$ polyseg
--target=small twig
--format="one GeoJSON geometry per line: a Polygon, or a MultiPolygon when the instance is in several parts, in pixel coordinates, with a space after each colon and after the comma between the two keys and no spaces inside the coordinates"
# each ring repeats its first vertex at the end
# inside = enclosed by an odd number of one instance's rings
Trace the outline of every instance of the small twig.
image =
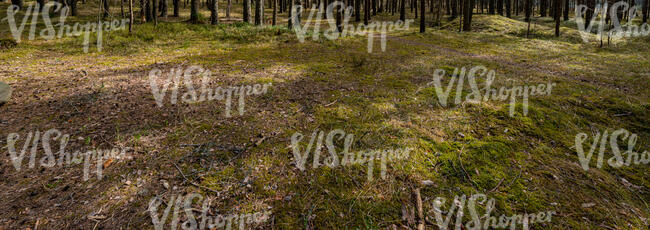
{"type": "Polygon", "coordinates": [[[188,182],[193,185],[199,188],[205,189],[217,194],[218,197],[220,193],[219,192],[204,186],[202,186],[194,182],[189,180],[178,166],[173,162],[172,163],[176,168],[182,176],[183,177],[185,182],[188,182]]]}
{"type": "Polygon", "coordinates": [[[464,167],[462,163],[461,156],[462,153],[464,149],[464,144],[461,148],[461,149],[458,154],[458,157],[461,168],[465,174],[472,184],[473,187],[478,190],[477,185],[476,187],[476,182],[473,181],[471,177],[467,172],[464,167]]]}
{"type": "Polygon", "coordinates": [[[488,193],[492,193],[493,192],[501,185],[505,178],[502,178],[495,187],[488,192],[488,193]]]}
{"type": "Polygon", "coordinates": [[[627,116],[631,115],[633,113],[629,112],[627,113],[621,114],[617,114],[613,115],[614,117],[627,116]]]}

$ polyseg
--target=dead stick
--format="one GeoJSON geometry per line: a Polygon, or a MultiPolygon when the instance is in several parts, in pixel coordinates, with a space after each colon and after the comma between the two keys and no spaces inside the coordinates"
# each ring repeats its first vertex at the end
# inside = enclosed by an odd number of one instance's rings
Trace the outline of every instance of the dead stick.
{"type": "Polygon", "coordinates": [[[414,191],[415,195],[417,211],[418,211],[418,230],[424,230],[425,228],[424,217],[423,210],[423,206],[419,188],[416,188],[414,191]]]}

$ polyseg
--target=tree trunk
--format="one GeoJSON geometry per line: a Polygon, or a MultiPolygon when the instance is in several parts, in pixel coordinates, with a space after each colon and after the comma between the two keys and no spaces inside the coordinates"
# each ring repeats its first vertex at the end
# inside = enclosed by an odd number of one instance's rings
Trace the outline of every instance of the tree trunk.
{"type": "Polygon", "coordinates": [[[400,20],[404,22],[406,19],[406,9],[405,4],[406,6],[406,0],[402,0],[401,2],[400,9],[400,20]]]}
{"type": "Polygon", "coordinates": [[[103,11],[104,9],[103,17],[108,17],[110,13],[110,8],[108,0],[103,0],[103,11]]]}
{"type": "Polygon", "coordinates": [[[650,0],[644,0],[643,7],[643,11],[642,9],[643,15],[642,23],[646,23],[648,22],[650,7],[650,3],[649,5],[650,0]]]}
{"type": "Polygon", "coordinates": [[[293,28],[293,19],[294,9],[293,11],[294,0],[288,0],[290,1],[290,5],[288,11],[289,9],[288,18],[288,28],[291,29],[293,28]]]}
{"type": "MultiPolygon", "coordinates": [[[[157,25],[158,23],[157,15],[158,9],[158,0],[149,0],[152,1],[152,14],[154,25],[157,25]]],[[[106,0],[104,1],[109,1],[107,0],[106,0]]]]}
{"type": "Polygon", "coordinates": [[[425,14],[426,8],[425,4],[426,0],[420,0],[420,12],[421,10],[420,19],[420,33],[424,33],[425,31],[425,14]]]}
{"type": "Polygon", "coordinates": [[[503,6],[504,0],[497,0],[497,12],[498,14],[503,16],[503,6]]]}
{"type": "Polygon", "coordinates": [[[560,36],[560,29],[561,11],[561,0],[554,0],[554,10],[555,28],[555,36],[558,37],[560,36]]]}
{"type": "Polygon", "coordinates": [[[70,9],[71,16],[76,16],[78,15],[77,0],[68,0],[67,6],[68,5],[70,9]]]}
{"type": "Polygon", "coordinates": [[[489,0],[488,11],[488,13],[493,15],[497,12],[495,12],[496,4],[495,0],[489,0]]]}
{"type": "Polygon", "coordinates": [[[525,20],[526,22],[530,22],[531,20],[531,16],[532,0],[525,0],[525,7],[524,5],[525,11],[525,20]]]}
{"type": "Polygon", "coordinates": [[[257,25],[262,25],[263,17],[262,12],[263,14],[263,4],[262,0],[255,0],[255,13],[254,24],[257,25]]]}
{"type": "Polygon", "coordinates": [[[272,0],[273,9],[272,24],[274,26],[276,26],[277,20],[277,0],[272,0]]]}
{"type": "MultiPolygon", "coordinates": [[[[460,0],[451,0],[451,18],[452,20],[458,17],[458,1],[460,0]]],[[[489,1],[494,1],[492,0],[491,0],[489,1]]]]}
{"type": "Polygon", "coordinates": [[[16,5],[19,9],[22,9],[23,7],[23,0],[11,0],[12,5],[16,5]]]}
{"type": "Polygon", "coordinates": [[[161,12],[160,17],[164,18],[165,19],[167,18],[168,14],[168,1],[166,0],[161,0],[161,12]]]}
{"type": "Polygon", "coordinates": [[[250,23],[251,21],[251,0],[243,0],[243,21],[247,23],[250,23]]]}
{"type": "Polygon", "coordinates": [[[151,1],[153,0],[143,0],[145,1],[145,5],[146,21],[149,22],[153,21],[151,5],[151,1]]]}
{"type": "Polygon", "coordinates": [[[540,0],[540,17],[545,17],[548,15],[546,14],[547,8],[547,4],[548,0],[540,0]]]}
{"type": "Polygon", "coordinates": [[[569,0],[564,0],[564,21],[569,21],[569,0]]]}
{"type": "Polygon", "coordinates": [[[232,4],[232,0],[228,0],[227,2],[226,15],[227,20],[230,20],[230,13],[232,4]]]}
{"type": "Polygon", "coordinates": [[[207,1],[208,5],[208,9],[209,9],[211,14],[210,19],[211,25],[216,25],[219,23],[218,8],[218,0],[209,0],[207,1]]]}
{"type": "Polygon", "coordinates": [[[173,0],[173,17],[179,17],[179,1],[181,0],[173,0]]]}
{"type": "Polygon", "coordinates": [[[463,0],[465,1],[463,9],[464,18],[463,21],[463,31],[467,31],[467,32],[471,31],[471,20],[472,16],[473,8],[474,3],[473,0],[463,0]]]}
{"type": "Polygon", "coordinates": [[[198,13],[199,6],[199,0],[191,0],[190,7],[191,7],[190,18],[189,22],[195,24],[199,23],[199,11],[198,13]]]}
{"type": "Polygon", "coordinates": [[[354,0],[355,20],[356,22],[360,22],[361,20],[361,0],[354,0]]]}
{"type": "Polygon", "coordinates": [[[129,0],[129,20],[130,18],[129,23],[129,33],[133,32],[132,31],[133,23],[134,19],[133,8],[133,0],[129,0]]]}

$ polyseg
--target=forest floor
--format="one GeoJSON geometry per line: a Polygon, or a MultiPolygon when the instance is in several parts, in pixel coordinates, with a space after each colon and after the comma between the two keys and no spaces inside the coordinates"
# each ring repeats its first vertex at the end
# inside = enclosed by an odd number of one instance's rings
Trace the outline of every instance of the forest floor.
{"type": "MultiPolygon", "coordinates": [[[[493,216],[556,211],[551,222],[531,224],[531,229],[647,229],[650,222],[650,171],[647,164],[596,168],[594,159],[589,170],[582,169],[574,146],[577,133],[588,133],[587,150],[594,134],[623,128],[639,136],[635,149],[641,152],[650,148],[650,37],[621,40],[604,47],[581,41],[574,20],[563,22],[561,38],[553,38],[553,24],[550,18],[536,18],[528,39],[523,19],[479,14],[473,18],[474,31],[459,33],[457,20],[419,34],[417,21],[407,30],[388,33],[386,51],[382,53],[376,36],[373,51],[368,53],[366,36],[298,41],[295,33],[284,26],[257,27],[240,23],[191,25],[173,18],[154,24],[136,24],[131,35],[126,29],[104,33],[102,52],[95,49],[96,35],[91,35],[89,53],[82,52],[83,36],[29,41],[26,32],[18,46],[0,49],[0,81],[10,84],[14,90],[11,102],[0,108],[1,159],[0,174],[0,229],[95,229],[152,229],[152,218],[147,210],[150,200],[157,196],[166,201],[174,195],[197,192],[212,199],[211,206],[223,213],[248,213],[271,209],[273,220],[257,226],[262,229],[370,229],[409,225],[405,213],[413,206],[411,189],[420,188],[427,219],[427,229],[434,229],[433,199],[484,193],[497,202],[493,216]],[[128,159],[104,163],[103,179],[82,180],[83,165],[28,168],[26,158],[20,171],[13,167],[6,138],[11,132],[20,134],[16,149],[21,150],[27,133],[57,129],[71,137],[66,151],[131,147],[128,159]],[[310,157],[304,171],[297,169],[290,144],[293,133],[303,133],[305,144],[316,129],[326,132],[340,128],[355,137],[350,150],[413,148],[409,158],[389,163],[385,179],[380,177],[376,163],[372,182],[366,179],[367,166],[312,167],[310,157]],[[149,73],[156,68],[163,71],[165,79],[171,68],[198,66],[212,71],[211,87],[273,83],[265,94],[246,98],[244,115],[240,115],[238,101],[233,102],[232,117],[225,116],[223,101],[171,104],[168,96],[158,107],[150,86],[149,73]],[[454,68],[484,66],[497,73],[492,88],[555,83],[549,95],[530,96],[527,115],[520,100],[512,117],[507,100],[442,106],[432,83],[435,69],[448,70],[443,87],[454,68]]],[[[80,5],[82,17],[70,17],[69,23],[95,20],[93,4],[80,5]]],[[[1,21],[0,38],[11,38],[6,21],[1,21]]],[[[395,21],[399,15],[380,14],[372,20],[395,21]]],[[[6,15],[8,3],[0,3],[0,18],[6,15]]],[[[472,92],[470,87],[463,87],[463,98],[472,92]]],[[[456,87],[450,92],[450,102],[455,98],[456,87]]],[[[37,161],[44,153],[39,144],[37,161]]],[[[55,140],[51,147],[58,151],[59,143],[55,140]]],[[[194,86],[198,89],[200,77],[196,77],[194,86]]],[[[479,76],[480,87],[486,80],[479,76]]],[[[608,149],[604,161],[611,157],[608,149]]],[[[116,17],[120,7],[113,8],[116,17]]],[[[181,18],[187,18],[187,8],[181,18]]]]}

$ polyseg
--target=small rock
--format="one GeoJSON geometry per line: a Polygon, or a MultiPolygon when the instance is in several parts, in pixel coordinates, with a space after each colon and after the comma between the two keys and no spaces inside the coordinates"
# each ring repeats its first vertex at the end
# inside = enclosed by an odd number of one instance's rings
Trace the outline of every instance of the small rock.
{"type": "Polygon", "coordinates": [[[421,185],[428,186],[434,185],[434,182],[430,180],[425,180],[421,182],[423,184],[421,185]]]}
{"type": "Polygon", "coordinates": [[[582,206],[584,208],[588,208],[592,207],[596,205],[595,203],[583,203],[582,206]]]}
{"type": "Polygon", "coordinates": [[[8,102],[9,102],[10,96],[11,98],[12,89],[10,86],[2,82],[0,82],[0,105],[2,105],[8,102]]]}

